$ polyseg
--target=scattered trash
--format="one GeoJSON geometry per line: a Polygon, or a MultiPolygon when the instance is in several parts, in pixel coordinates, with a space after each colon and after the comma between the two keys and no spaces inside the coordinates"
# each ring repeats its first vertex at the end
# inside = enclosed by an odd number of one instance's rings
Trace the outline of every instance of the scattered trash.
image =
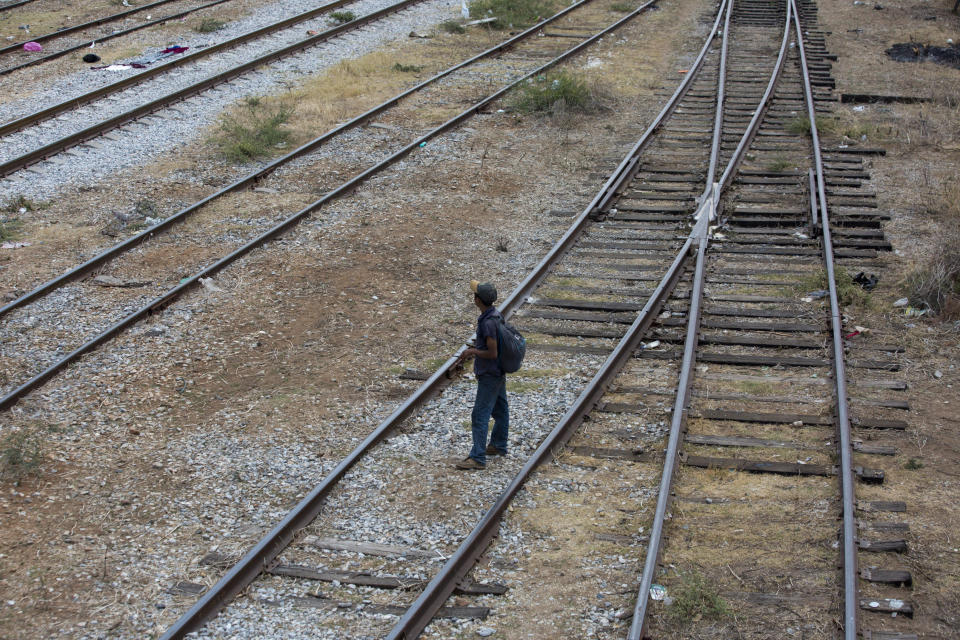
{"type": "Polygon", "coordinates": [[[220,292],[223,290],[215,285],[212,278],[200,278],[199,281],[202,286],[209,291],[214,292],[220,292]]]}
{"type": "Polygon", "coordinates": [[[39,52],[43,50],[42,45],[36,42],[31,41],[24,44],[22,48],[26,51],[35,52],[39,52]]]}
{"type": "Polygon", "coordinates": [[[4,242],[0,247],[0,248],[5,249],[16,249],[24,247],[28,247],[32,244],[28,242],[4,242]]]}
{"type": "Polygon", "coordinates": [[[808,235],[798,231],[793,234],[793,236],[797,237],[797,238],[805,240],[805,239],[809,239],[808,235]]]}
{"type": "Polygon", "coordinates": [[[874,274],[867,275],[861,271],[853,278],[853,282],[857,284],[866,291],[872,291],[878,283],[879,278],[874,274]]]}
{"type": "Polygon", "coordinates": [[[920,317],[930,312],[930,309],[920,309],[910,306],[905,309],[904,312],[907,317],[920,317]]]}
{"type": "Polygon", "coordinates": [[[897,307],[904,307],[908,305],[909,303],[909,299],[905,297],[894,302],[892,306],[896,308],[897,307]]]}
{"type": "Polygon", "coordinates": [[[809,292],[806,296],[812,299],[818,299],[826,297],[830,292],[827,290],[814,290],[816,291],[809,292]]]}
{"type": "Polygon", "coordinates": [[[483,637],[489,637],[495,633],[495,629],[488,627],[480,627],[476,632],[478,636],[483,637]]]}
{"type": "Polygon", "coordinates": [[[140,69],[144,68],[153,63],[171,56],[181,54],[187,51],[189,47],[173,45],[162,50],[151,57],[141,59],[125,63],[114,64],[102,67],[91,67],[91,69],[98,70],[116,71],[127,70],[133,68],[140,69]]]}
{"type": "Polygon", "coordinates": [[[424,141],[419,144],[420,149],[421,148],[424,148],[426,145],[427,144],[426,141],[424,141]]]}
{"type": "Polygon", "coordinates": [[[644,349],[654,349],[656,348],[660,345],[660,341],[656,340],[649,343],[642,344],[641,348],[644,349]]]}
{"type": "Polygon", "coordinates": [[[307,35],[312,36],[314,36],[318,34],[319,33],[315,30],[307,30],[307,35]]]}
{"type": "Polygon", "coordinates": [[[874,5],[874,9],[877,10],[883,10],[884,8],[881,4],[877,3],[874,5]]]}
{"type": "Polygon", "coordinates": [[[683,69],[676,71],[681,74],[684,74],[689,72],[689,69],[683,69]]]}
{"type": "Polygon", "coordinates": [[[432,34],[425,32],[410,31],[409,37],[414,38],[418,38],[425,39],[432,38],[432,34]]]}
{"type": "Polygon", "coordinates": [[[857,105],[859,106],[854,106],[853,109],[856,112],[861,112],[865,111],[866,107],[865,105],[857,105]]]}
{"type": "Polygon", "coordinates": [[[88,53],[83,56],[82,60],[86,63],[95,63],[101,60],[100,56],[92,53],[88,53]]]}
{"type": "Polygon", "coordinates": [[[665,587],[661,585],[657,584],[653,584],[650,588],[650,595],[651,599],[658,601],[662,601],[667,595],[667,591],[665,587]]]}
{"type": "Polygon", "coordinates": [[[461,15],[464,20],[470,19],[470,12],[466,0],[461,0],[461,15]]]}
{"type": "Polygon", "coordinates": [[[797,427],[802,427],[803,425],[803,421],[801,420],[797,420],[792,423],[792,426],[797,427]]]}
{"type": "Polygon", "coordinates": [[[935,370],[934,374],[933,374],[936,379],[940,379],[944,376],[943,375],[942,371],[939,370],[935,370]]]}

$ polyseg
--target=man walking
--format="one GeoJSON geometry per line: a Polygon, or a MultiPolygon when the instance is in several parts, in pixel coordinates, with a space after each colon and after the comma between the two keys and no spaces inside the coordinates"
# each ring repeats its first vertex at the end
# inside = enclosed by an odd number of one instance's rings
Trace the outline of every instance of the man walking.
{"type": "Polygon", "coordinates": [[[458,470],[481,470],[485,468],[487,455],[505,455],[507,451],[509,412],[506,394],[506,376],[498,363],[498,326],[501,321],[501,314],[493,305],[497,297],[496,287],[489,283],[480,283],[474,279],[471,284],[475,304],[481,312],[477,324],[475,345],[461,353],[460,361],[473,357],[477,386],[476,398],[472,414],[472,430],[473,446],[468,457],[456,464],[458,470]],[[487,441],[489,420],[492,415],[494,419],[494,426],[488,446],[487,441]]]}

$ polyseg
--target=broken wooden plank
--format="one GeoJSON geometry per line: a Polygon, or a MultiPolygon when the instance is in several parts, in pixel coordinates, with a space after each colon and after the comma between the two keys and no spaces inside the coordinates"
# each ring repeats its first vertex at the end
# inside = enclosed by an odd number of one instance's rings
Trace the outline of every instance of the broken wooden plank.
{"type": "Polygon", "coordinates": [[[907,551],[907,544],[905,539],[897,539],[877,541],[872,541],[864,539],[858,539],[858,546],[861,551],[878,552],[892,552],[901,553],[907,551]]]}
{"type": "Polygon", "coordinates": [[[688,466],[711,469],[723,469],[763,473],[771,473],[791,475],[804,475],[827,476],[835,475],[835,467],[831,465],[821,465],[739,459],[735,458],[722,458],[702,456],[692,456],[688,455],[682,459],[682,463],[688,466]]]}
{"type": "Polygon", "coordinates": [[[186,581],[180,581],[168,588],[166,592],[172,595],[198,595],[203,593],[207,588],[205,585],[186,581]]]}
{"type": "Polygon", "coordinates": [[[856,509],[868,511],[906,512],[906,503],[902,501],[858,501],[856,509]]]}

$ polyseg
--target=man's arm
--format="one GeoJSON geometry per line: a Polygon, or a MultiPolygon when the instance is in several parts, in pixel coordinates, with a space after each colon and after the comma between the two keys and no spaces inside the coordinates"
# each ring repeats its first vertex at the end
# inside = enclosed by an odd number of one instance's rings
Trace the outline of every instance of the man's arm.
{"type": "Polygon", "coordinates": [[[486,349],[482,350],[475,348],[469,348],[462,353],[459,360],[463,360],[471,357],[475,357],[483,359],[496,359],[498,355],[497,339],[489,335],[486,339],[486,349]]]}

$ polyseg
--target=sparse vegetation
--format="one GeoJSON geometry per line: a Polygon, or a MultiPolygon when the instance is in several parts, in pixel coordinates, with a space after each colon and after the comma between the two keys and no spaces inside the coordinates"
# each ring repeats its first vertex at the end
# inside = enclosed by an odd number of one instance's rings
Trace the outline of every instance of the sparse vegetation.
{"type": "MultiPolygon", "coordinates": [[[[835,275],[838,299],[842,306],[849,307],[870,308],[873,303],[872,295],[854,282],[853,277],[845,268],[835,268],[835,275]]],[[[828,288],[826,270],[821,269],[815,273],[801,280],[795,288],[797,293],[804,294],[814,290],[822,290],[828,288]]]]}
{"type": "Polygon", "coordinates": [[[556,12],[559,3],[549,0],[477,0],[470,5],[470,14],[472,18],[477,19],[496,17],[496,21],[490,23],[493,28],[502,29],[514,28],[518,29],[528,27],[556,12]]]}
{"type": "Polygon", "coordinates": [[[466,33],[466,29],[458,20],[449,20],[442,22],[439,26],[440,30],[450,34],[462,34],[466,33]]]}
{"type": "Polygon", "coordinates": [[[560,70],[537,76],[521,86],[513,96],[510,106],[518,112],[548,114],[555,116],[573,112],[587,112],[595,110],[599,107],[599,101],[595,91],[581,78],[565,70],[560,70]]]}
{"type": "Polygon", "coordinates": [[[215,141],[220,150],[229,161],[243,163],[271,154],[272,149],[285,145],[290,137],[290,132],[283,128],[293,113],[292,107],[283,102],[269,102],[257,97],[249,97],[236,109],[220,118],[217,135],[215,141]]]}
{"type": "Polygon", "coordinates": [[[637,7],[627,2],[618,2],[611,5],[609,10],[618,12],[627,13],[634,11],[637,7]]]}
{"type": "Polygon", "coordinates": [[[907,463],[904,464],[904,468],[908,470],[917,470],[923,468],[924,464],[915,458],[910,458],[907,463]]]}
{"type": "Polygon", "coordinates": [[[4,220],[0,220],[0,241],[14,240],[18,237],[22,224],[19,219],[6,219],[4,220]]]}
{"type": "Polygon", "coordinates": [[[681,582],[670,590],[674,602],[668,609],[670,618],[677,623],[686,623],[698,618],[710,618],[717,619],[726,617],[731,614],[729,606],[720,596],[716,586],[707,581],[699,572],[692,571],[682,575],[681,582]]]}
{"type": "Polygon", "coordinates": [[[2,208],[3,212],[14,213],[30,212],[42,208],[43,206],[22,195],[18,195],[5,203],[2,208]]]}
{"type": "Polygon", "coordinates": [[[919,308],[929,309],[932,314],[942,316],[947,319],[960,318],[960,232],[955,230],[942,240],[932,252],[926,264],[912,271],[906,278],[906,286],[911,304],[919,308]]]}
{"type": "Polygon", "coordinates": [[[40,441],[36,434],[21,430],[8,433],[0,442],[0,476],[18,481],[31,474],[36,472],[42,460],[40,441]]]}
{"type": "Polygon", "coordinates": [[[345,24],[356,20],[356,15],[351,11],[335,11],[330,14],[329,18],[337,24],[345,24]]]}
{"type": "Polygon", "coordinates": [[[785,171],[791,167],[792,163],[785,158],[779,157],[770,162],[766,167],[766,171],[778,173],[785,171]]]}
{"type": "Polygon", "coordinates": [[[205,18],[193,29],[199,33],[211,33],[219,30],[225,26],[227,22],[213,18],[205,18]]]}
{"type": "Polygon", "coordinates": [[[496,250],[500,252],[508,252],[510,243],[509,239],[504,236],[498,236],[496,243],[496,250]]]}
{"type": "Polygon", "coordinates": [[[417,73],[423,70],[423,66],[413,65],[406,65],[398,62],[393,65],[392,70],[403,73],[417,73]]]}

